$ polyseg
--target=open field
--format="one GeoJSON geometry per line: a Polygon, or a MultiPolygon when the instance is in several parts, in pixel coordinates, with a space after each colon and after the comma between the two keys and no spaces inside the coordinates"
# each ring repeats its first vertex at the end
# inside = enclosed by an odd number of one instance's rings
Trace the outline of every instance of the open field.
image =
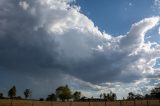
{"type": "Polygon", "coordinates": [[[35,101],[19,100],[0,100],[0,106],[160,106],[160,100],[144,100],[128,101],[122,101],[106,102],[57,102],[41,101],[35,101]]]}

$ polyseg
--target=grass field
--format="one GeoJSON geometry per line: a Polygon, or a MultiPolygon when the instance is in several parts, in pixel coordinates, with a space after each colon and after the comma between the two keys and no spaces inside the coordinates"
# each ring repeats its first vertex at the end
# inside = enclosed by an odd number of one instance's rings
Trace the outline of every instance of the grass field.
{"type": "Polygon", "coordinates": [[[144,100],[128,101],[121,101],[105,102],[57,102],[41,101],[31,101],[27,100],[29,101],[25,100],[0,100],[0,106],[160,106],[160,100],[144,100]]]}

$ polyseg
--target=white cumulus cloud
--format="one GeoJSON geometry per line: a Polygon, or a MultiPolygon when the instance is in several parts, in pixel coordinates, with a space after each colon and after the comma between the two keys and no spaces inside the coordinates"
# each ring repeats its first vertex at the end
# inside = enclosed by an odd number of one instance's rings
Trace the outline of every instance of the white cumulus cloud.
{"type": "Polygon", "coordinates": [[[20,1],[19,4],[24,10],[27,10],[29,8],[29,4],[25,1],[20,1]]]}

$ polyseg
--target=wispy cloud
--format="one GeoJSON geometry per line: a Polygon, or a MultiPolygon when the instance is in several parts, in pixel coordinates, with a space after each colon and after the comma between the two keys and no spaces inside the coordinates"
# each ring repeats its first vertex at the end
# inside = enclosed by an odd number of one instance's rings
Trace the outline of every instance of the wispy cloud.
{"type": "Polygon", "coordinates": [[[160,14],[160,11],[159,13],[160,9],[160,0],[154,0],[153,9],[154,11],[160,14]]]}
{"type": "Polygon", "coordinates": [[[158,8],[160,9],[160,0],[154,0],[154,5],[158,8]]]}

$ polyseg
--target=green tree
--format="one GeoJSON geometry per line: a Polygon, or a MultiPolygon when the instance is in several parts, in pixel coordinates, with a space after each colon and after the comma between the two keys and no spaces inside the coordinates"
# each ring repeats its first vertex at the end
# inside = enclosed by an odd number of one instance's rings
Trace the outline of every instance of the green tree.
{"type": "Polygon", "coordinates": [[[14,85],[8,92],[8,96],[11,98],[15,97],[16,95],[16,87],[14,85]]]}
{"type": "Polygon", "coordinates": [[[68,101],[72,96],[70,88],[69,89],[68,85],[64,86],[61,86],[56,89],[56,95],[59,99],[63,101],[67,100],[68,101]]]}
{"type": "Polygon", "coordinates": [[[152,97],[148,94],[146,94],[144,98],[146,99],[150,99],[152,97]]]}
{"type": "Polygon", "coordinates": [[[84,101],[88,98],[84,96],[82,97],[81,98],[81,99],[79,100],[84,101]]]}
{"type": "Polygon", "coordinates": [[[113,93],[111,94],[112,100],[116,100],[117,98],[116,93],[113,93]]]}
{"type": "Polygon", "coordinates": [[[112,101],[117,99],[116,93],[111,92],[109,93],[105,94],[107,93],[103,93],[103,99],[107,100],[108,101],[112,101]]]}
{"type": "Polygon", "coordinates": [[[51,95],[47,95],[49,96],[45,99],[48,101],[56,101],[56,96],[53,92],[51,95]]]}
{"type": "Polygon", "coordinates": [[[128,95],[127,99],[128,98],[130,100],[135,99],[135,94],[133,92],[129,92],[128,95]]]}
{"type": "Polygon", "coordinates": [[[151,90],[151,94],[150,94],[152,98],[160,99],[160,87],[155,87],[155,88],[151,90]]]}
{"type": "Polygon", "coordinates": [[[30,89],[25,89],[24,94],[25,98],[28,99],[26,98],[31,97],[32,93],[30,89]]]}
{"type": "Polygon", "coordinates": [[[3,93],[0,93],[0,99],[3,98],[3,93]]]}
{"type": "Polygon", "coordinates": [[[116,100],[117,97],[116,94],[111,91],[111,92],[107,94],[107,100],[112,101],[116,100]]]}
{"type": "Polygon", "coordinates": [[[103,94],[102,93],[99,95],[100,99],[104,98],[103,97],[103,94]]]}
{"type": "Polygon", "coordinates": [[[144,99],[144,96],[140,94],[136,94],[135,97],[135,99],[139,100],[144,99]]]}
{"type": "Polygon", "coordinates": [[[76,92],[73,93],[73,99],[76,101],[80,100],[81,96],[81,92],[76,91],[76,92]]]}
{"type": "Polygon", "coordinates": [[[105,93],[103,93],[103,99],[106,99],[107,101],[107,94],[105,93]]]}

